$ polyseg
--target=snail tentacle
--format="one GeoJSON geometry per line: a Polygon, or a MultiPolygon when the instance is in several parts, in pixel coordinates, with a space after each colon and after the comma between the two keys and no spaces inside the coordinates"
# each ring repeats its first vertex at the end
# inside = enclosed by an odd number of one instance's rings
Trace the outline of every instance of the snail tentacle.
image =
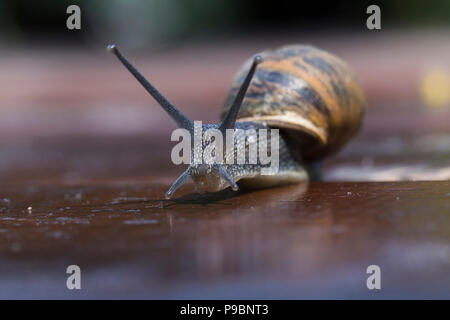
{"type": "Polygon", "coordinates": [[[181,186],[185,183],[190,176],[190,168],[189,168],[181,174],[172,185],[168,191],[166,192],[165,197],[166,199],[170,199],[174,192],[181,186]]]}
{"type": "Polygon", "coordinates": [[[160,105],[169,115],[176,123],[179,127],[192,131],[194,127],[193,122],[189,119],[172,104],[140,73],[121,53],[118,49],[116,45],[108,45],[107,50],[115,55],[130,72],[140,83],[146,90],[160,105]]]}
{"type": "Polygon", "coordinates": [[[218,164],[216,166],[221,177],[225,179],[229,184],[231,187],[233,191],[238,191],[239,189],[238,185],[236,183],[233,179],[223,167],[222,165],[218,164]]]}
{"type": "Polygon", "coordinates": [[[238,113],[242,104],[245,95],[247,91],[256,69],[257,65],[263,61],[262,56],[256,55],[253,60],[253,62],[249,71],[236,96],[233,103],[224,119],[221,124],[219,130],[223,133],[225,133],[226,129],[233,129],[235,125],[238,113]]]}

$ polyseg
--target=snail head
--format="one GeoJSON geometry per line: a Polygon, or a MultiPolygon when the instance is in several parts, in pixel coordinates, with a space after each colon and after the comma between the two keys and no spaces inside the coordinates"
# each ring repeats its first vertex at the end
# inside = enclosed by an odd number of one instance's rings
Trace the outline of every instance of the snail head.
{"type": "MultiPolygon", "coordinates": [[[[167,199],[171,198],[174,192],[190,178],[191,178],[198,192],[214,192],[222,190],[229,186],[237,192],[238,186],[222,164],[217,163],[207,164],[202,163],[198,164],[193,161],[191,156],[191,162],[188,168],[175,181],[165,195],[167,199]]],[[[194,132],[194,122],[189,119],[172,104],[127,60],[121,53],[115,45],[108,45],[107,50],[113,53],[146,90],[159,104],[164,109],[180,128],[187,129],[192,135],[194,132]]],[[[262,61],[262,57],[258,55],[254,57],[253,62],[247,75],[236,96],[232,105],[221,123],[215,126],[225,136],[226,129],[234,129],[238,113],[257,66],[262,61]]],[[[203,143],[202,147],[209,143],[215,143],[210,141],[207,144],[203,143]]],[[[191,150],[191,154],[194,154],[194,150],[191,150]]]]}

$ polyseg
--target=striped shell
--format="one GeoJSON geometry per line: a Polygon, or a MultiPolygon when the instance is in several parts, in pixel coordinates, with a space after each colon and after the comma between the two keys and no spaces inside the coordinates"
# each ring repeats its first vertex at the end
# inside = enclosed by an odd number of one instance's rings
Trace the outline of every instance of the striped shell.
{"type": "MultiPolygon", "coordinates": [[[[296,146],[293,151],[305,160],[317,160],[335,152],[345,144],[359,129],[364,110],[365,100],[361,89],[348,65],[337,57],[325,51],[309,46],[293,45],[260,53],[265,60],[258,67],[246,95],[238,116],[238,121],[265,122],[272,127],[282,128],[292,150],[292,145],[296,146]]],[[[241,84],[244,80],[253,59],[249,59],[239,70],[234,80],[226,100],[222,115],[226,114],[241,84]]]]}

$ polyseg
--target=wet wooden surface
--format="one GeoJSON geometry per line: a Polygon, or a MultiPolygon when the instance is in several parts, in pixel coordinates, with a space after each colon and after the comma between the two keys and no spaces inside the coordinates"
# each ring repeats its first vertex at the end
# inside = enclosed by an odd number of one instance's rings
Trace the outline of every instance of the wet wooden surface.
{"type": "Polygon", "coordinates": [[[176,201],[160,201],[167,186],[148,184],[114,184],[95,186],[39,186],[1,187],[1,193],[9,201],[0,206],[0,250],[2,261],[0,268],[1,297],[88,298],[300,298],[425,297],[450,298],[450,182],[388,182],[383,183],[315,183],[263,190],[234,195],[226,192],[213,197],[188,195],[176,201]],[[82,272],[82,290],[77,292],[67,290],[65,268],[72,264],[80,265],[82,272]],[[374,263],[382,269],[382,290],[374,293],[366,288],[366,268],[374,263]]]}
{"type": "MultiPolygon", "coordinates": [[[[450,298],[450,114],[448,105],[439,108],[429,107],[420,99],[421,77],[429,71],[423,53],[430,46],[434,47],[431,60],[447,71],[450,46],[440,36],[415,36],[346,41],[318,39],[318,44],[341,55],[354,66],[370,101],[361,132],[339,155],[327,159],[323,165],[325,181],[235,194],[228,191],[212,196],[195,196],[190,185],[181,189],[177,201],[161,201],[165,192],[183,168],[172,166],[170,159],[172,123],[114,59],[101,53],[35,52],[10,53],[0,57],[0,84],[2,100],[0,107],[0,298],[431,298],[450,298]],[[82,273],[82,291],[66,289],[66,267],[73,264],[80,265],[82,273]],[[368,265],[380,265],[382,274],[382,290],[370,291],[366,286],[368,265]],[[373,49],[389,47],[391,51],[373,49]]],[[[266,45],[252,43],[242,46],[189,48],[154,56],[137,56],[137,63],[179,107],[195,120],[217,121],[220,107],[234,72],[243,60],[266,45]]]]}

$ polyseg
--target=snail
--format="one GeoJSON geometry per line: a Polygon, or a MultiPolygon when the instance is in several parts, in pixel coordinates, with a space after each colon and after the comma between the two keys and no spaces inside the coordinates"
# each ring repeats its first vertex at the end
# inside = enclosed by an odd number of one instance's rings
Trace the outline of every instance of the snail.
{"type": "MultiPolygon", "coordinates": [[[[253,187],[268,187],[303,182],[320,175],[317,162],[338,151],[356,134],[361,124],[365,106],[365,99],[362,90],[349,66],[339,58],[327,52],[312,46],[300,45],[291,45],[272,50],[267,50],[249,59],[238,71],[227,96],[219,124],[204,124],[203,129],[218,129],[222,134],[231,129],[235,133],[235,141],[245,139],[240,132],[250,129],[279,129],[278,150],[279,160],[277,169],[271,174],[261,174],[263,167],[260,163],[218,163],[206,164],[191,162],[188,168],[172,185],[165,195],[167,199],[171,198],[174,192],[191,177],[197,192],[216,192],[229,187],[236,191],[240,185],[253,187]]],[[[193,132],[195,123],[187,118],[135,69],[133,65],[122,55],[115,45],[111,45],[106,48],[114,54],[170,116],[180,128],[193,132]]],[[[248,144],[236,147],[236,154],[248,154],[248,144]]],[[[199,148],[205,148],[214,141],[209,139],[201,144],[199,148]]],[[[196,151],[192,145],[191,154],[196,151]]],[[[256,138],[261,140],[259,133],[256,138]]]]}

